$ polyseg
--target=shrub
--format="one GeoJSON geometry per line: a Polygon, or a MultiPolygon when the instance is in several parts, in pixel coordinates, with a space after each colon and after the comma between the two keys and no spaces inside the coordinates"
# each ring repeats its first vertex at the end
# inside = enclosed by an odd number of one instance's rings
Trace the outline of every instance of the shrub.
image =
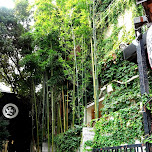
{"type": "Polygon", "coordinates": [[[64,133],[57,135],[55,138],[56,152],[73,152],[77,150],[80,145],[81,140],[81,136],[82,128],[81,126],[75,125],[75,127],[71,129],[70,129],[64,133]]]}

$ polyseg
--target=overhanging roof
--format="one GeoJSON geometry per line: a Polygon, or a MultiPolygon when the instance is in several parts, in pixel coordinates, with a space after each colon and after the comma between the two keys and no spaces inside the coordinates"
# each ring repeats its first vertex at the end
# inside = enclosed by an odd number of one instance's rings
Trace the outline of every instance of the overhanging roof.
{"type": "MultiPolygon", "coordinates": [[[[93,102],[91,103],[88,105],[87,104],[87,108],[88,108],[95,105],[95,103],[93,102]]],[[[99,99],[99,103],[100,102],[104,100],[104,97],[103,97],[99,99]]]]}

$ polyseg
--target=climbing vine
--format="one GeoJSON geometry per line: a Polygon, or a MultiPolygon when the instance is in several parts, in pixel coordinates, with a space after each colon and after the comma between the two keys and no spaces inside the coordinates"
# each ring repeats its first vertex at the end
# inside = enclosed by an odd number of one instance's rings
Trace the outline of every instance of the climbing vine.
{"type": "Polygon", "coordinates": [[[101,147],[118,146],[124,144],[131,144],[135,143],[135,140],[137,140],[141,141],[141,134],[143,134],[142,123],[142,116],[140,112],[139,114],[139,107],[136,105],[132,105],[114,112],[112,112],[108,114],[103,115],[101,119],[96,123],[95,128],[95,138],[94,147],[101,147]]]}

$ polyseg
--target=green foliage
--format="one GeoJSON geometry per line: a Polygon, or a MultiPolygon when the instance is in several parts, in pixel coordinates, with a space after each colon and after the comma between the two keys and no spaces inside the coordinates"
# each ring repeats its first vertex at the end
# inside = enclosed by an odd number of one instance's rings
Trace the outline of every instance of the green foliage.
{"type": "Polygon", "coordinates": [[[135,140],[137,140],[141,141],[141,135],[143,135],[142,120],[142,115],[143,114],[139,113],[139,107],[138,109],[137,105],[133,105],[119,110],[115,112],[110,112],[112,113],[102,115],[102,117],[95,125],[95,130],[94,147],[101,147],[118,146],[124,144],[134,144],[135,142],[135,140]]]}
{"type": "Polygon", "coordinates": [[[31,21],[30,18],[30,14],[31,16],[29,9],[28,11],[29,4],[28,0],[15,0],[15,6],[14,10],[16,18],[17,18],[18,22],[20,22],[24,25],[24,29],[26,26],[26,29],[29,29],[29,22],[31,21]]]}
{"type": "Polygon", "coordinates": [[[137,64],[127,61],[125,61],[124,62],[122,53],[120,54],[116,54],[116,59],[112,59],[108,62],[102,62],[101,67],[102,67],[101,70],[100,74],[101,84],[104,85],[111,82],[113,80],[117,80],[125,82],[132,77],[138,74],[138,71],[137,64]]]}
{"type": "Polygon", "coordinates": [[[88,151],[86,152],[91,151],[92,151],[93,145],[94,145],[94,141],[90,140],[89,140],[84,143],[84,147],[83,151],[88,151]],[[91,148],[90,149],[90,147],[91,147],[91,148]]]}
{"type": "Polygon", "coordinates": [[[70,129],[64,133],[57,135],[55,138],[56,151],[59,152],[73,152],[77,150],[80,144],[81,140],[81,138],[82,126],[75,125],[75,127],[71,129],[70,129]]]}
{"type": "Polygon", "coordinates": [[[3,147],[2,146],[7,139],[8,139],[9,135],[9,133],[7,129],[8,123],[8,121],[4,120],[1,116],[0,118],[0,149],[1,151],[3,147]]]}
{"type": "MultiPolygon", "coordinates": [[[[146,93],[142,95],[142,103],[144,108],[146,108],[146,111],[150,112],[152,116],[152,100],[151,102],[152,98],[152,96],[151,98],[152,94],[148,94],[146,93]]],[[[144,143],[149,142],[147,143],[152,143],[152,135],[150,134],[149,136],[145,138],[144,143]]]]}
{"type": "Polygon", "coordinates": [[[14,92],[20,94],[20,93],[25,95],[28,91],[29,92],[28,87],[29,83],[27,80],[28,74],[23,70],[24,64],[23,67],[20,63],[20,60],[26,55],[31,53],[33,48],[32,49],[31,42],[31,38],[28,34],[25,36],[23,36],[26,30],[24,28],[22,24],[18,21],[16,16],[14,10],[4,8],[0,8],[0,34],[0,59],[1,57],[0,64],[0,77],[2,77],[2,81],[6,83],[7,84],[11,85],[13,93],[14,92]]]}
{"type": "Polygon", "coordinates": [[[144,143],[152,143],[152,135],[149,136],[149,137],[144,140],[144,143]]]}

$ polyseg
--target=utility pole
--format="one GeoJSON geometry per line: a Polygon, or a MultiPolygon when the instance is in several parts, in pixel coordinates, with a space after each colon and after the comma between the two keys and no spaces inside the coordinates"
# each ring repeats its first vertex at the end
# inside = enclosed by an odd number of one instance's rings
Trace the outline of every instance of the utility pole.
{"type": "MultiPolygon", "coordinates": [[[[142,4],[145,10],[146,14],[146,16],[135,17],[134,22],[136,38],[138,44],[136,47],[137,57],[138,69],[139,73],[140,85],[141,94],[142,96],[145,94],[149,94],[149,86],[147,70],[147,53],[145,49],[143,41],[142,26],[146,24],[148,25],[148,24],[152,22],[152,12],[148,11],[151,9],[152,11],[152,0],[137,0],[137,4],[143,3],[142,4]]],[[[145,139],[148,138],[151,132],[151,117],[150,113],[146,107],[145,104],[142,109],[143,115],[144,125],[145,139]]],[[[146,152],[150,152],[150,148],[149,143],[146,143],[146,152]]]]}
{"type": "MultiPolygon", "coordinates": [[[[137,57],[138,69],[139,73],[140,85],[141,95],[148,94],[149,94],[149,85],[147,72],[147,68],[146,53],[144,46],[142,37],[141,26],[139,27],[136,22],[137,17],[134,21],[135,25],[136,38],[138,43],[137,47],[136,45],[137,57]]],[[[148,122],[148,117],[147,110],[145,106],[142,107],[142,108],[144,124],[145,138],[149,138],[148,137],[150,133],[148,122]]],[[[146,152],[150,152],[149,150],[148,143],[146,143],[146,152]]]]}

